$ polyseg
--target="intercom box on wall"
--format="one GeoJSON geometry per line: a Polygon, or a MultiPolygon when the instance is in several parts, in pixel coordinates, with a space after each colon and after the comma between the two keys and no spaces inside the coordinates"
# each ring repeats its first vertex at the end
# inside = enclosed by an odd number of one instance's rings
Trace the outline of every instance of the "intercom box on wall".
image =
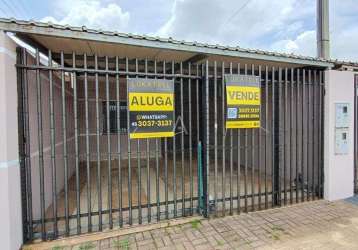
{"type": "Polygon", "coordinates": [[[348,146],[349,134],[350,110],[350,108],[349,103],[336,103],[335,106],[335,154],[348,154],[349,148],[348,146]]]}

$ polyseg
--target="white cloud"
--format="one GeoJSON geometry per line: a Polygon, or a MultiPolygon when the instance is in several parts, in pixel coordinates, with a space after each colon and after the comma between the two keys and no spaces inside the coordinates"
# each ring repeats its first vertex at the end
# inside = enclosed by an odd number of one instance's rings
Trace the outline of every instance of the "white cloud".
{"type": "MultiPolygon", "coordinates": [[[[123,0],[120,7],[114,0],[55,0],[53,6],[53,16],[44,17],[43,21],[80,26],[84,25],[88,27],[106,30],[112,30],[135,33],[142,33],[185,40],[244,47],[278,51],[312,56],[316,56],[316,0],[229,0],[222,1],[212,0],[123,0]]],[[[331,29],[331,54],[333,58],[358,61],[358,52],[357,48],[358,40],[358,9],[357,0],[330,0],[331,29]]]]}
{"type": "Polygon", "coordinates": [[[309,30],[301,33],[295,38],[294,39],[290,39],[280,40],[275,42],[271,45],[270,49],[274,51],[290,53],[305,55],[314,56],[316,53],[316,31],[314,30],[309,30]]]}
{"type": "Polygon", "coordinates": [[[67,24],[75,26],[82,26],[84,25],[91,28],[106,30],[127,31],[130,16],[130,12],[124,12],[120,6],[114,3],[103,4],[103,1],[95,0],[73,0],[71,1],[67,0],[56,2],[54,7],[58,8],[57,13],[59,13],[60,18],[56,18],[52,16],[48,16],[42,19],[42,21],[47,22],[49,21],[55,23],[63,24],[67,24]]]}
{"type": "Polygon", "coordinates": [[[158,30],[157,34],[161,36],[171,36],[179,39],[192,40],[214,43],[221,43],[231,45],[238,45],[242,47],[265,47],[265,44],[268,39],[281,39],[288,35],[295,34],[302,31],[303,23],[301,19],[314,15],[314,6],[310,5],[311,0],[273,0],[269,1],[265,0],[235,0],[218,1],[214,0],[175,0],[172,10],[172,17],[158,30]],[[239,11],[242,6],[246,6],[239,11]],[[238,14],[233,16],[234,12],[238,14]]]}
{"type": "MultiPolygon", "coordinates": [[[[173,5],[171,18],[157,31],[157,35],[166,37],[170,36],[179,39],[244,47],[255,48],[312,56],[316,56],[316,1],[310,0],[250,0],[246,6],[247,0],[228,0],[224,1],[206,0],[175,0],[173,5]],[[245,6],[236,16],[232,16],[241,6],[245,6]]],[[[357,0],[330,0],[330,8],[331,54],[333,58],[358,61],[358,14],[357,0]]]]}

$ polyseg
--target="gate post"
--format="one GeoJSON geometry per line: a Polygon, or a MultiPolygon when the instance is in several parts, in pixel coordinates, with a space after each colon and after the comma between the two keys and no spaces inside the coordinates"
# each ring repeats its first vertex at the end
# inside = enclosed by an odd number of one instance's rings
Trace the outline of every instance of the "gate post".
{"type": "Polygon", "coordinates": [[[22,226],[21,193],[20,166],[19,156],[18,131],[18,97],[16,69],[16,44],[2,31],[0,31],[0,113],[2,117],[0,119],[0,198],[0,219],[1,223],[0,230],[0,240],[2,249],[19,249],[23,241],[22,226]]]}
{"type": "Polygon", "coordinates": [[[324,198],[331,201],[345,198],[353,196],[354,184],[354,122],[355,124],[354,115],[354,71],[348,71],[326,70],[325,75],[325,85],[324,108],[324,198]]]}

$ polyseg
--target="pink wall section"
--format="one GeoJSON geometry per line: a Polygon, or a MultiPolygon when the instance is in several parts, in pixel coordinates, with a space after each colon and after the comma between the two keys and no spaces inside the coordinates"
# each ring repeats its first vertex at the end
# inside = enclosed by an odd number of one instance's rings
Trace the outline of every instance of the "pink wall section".
{"type": "MultiPolygon", "coordinates": [[[[29,103],[30,144],[31,158],[32,190],[33,219],[40,219],[40,178],[38,138],[37,101],[36,71],[31,70],[27,74],[28,79],[29,103]]],[[[49,207],[52,202],[52,175],[51,152],[50,111],[50,103],[49,94],[50,88],[49,75],[47,71],[40,71],[41,79],[42,109],[43,149],[44,175],[44,188],[45,208],[49,207]]],[[[59,193],[64,187],[64,171],[63,148],[62,111],[61,81],[57,72],[53,74],[54,107],[55,135],[56,183],[56,193],[59,193]]],[[[70,82],[65,82],[66,92],[66,96],[65,101],[66,105],[67,133],[67,151],[70,156],[73,156],[74,148],[74,124],[73,101],[73,96],[71,92],[71,86],[70,82]]],[[[68,168],[69,178],[74,174],[75,170],[74,157],[68,157],[68,168]]],[[[34,58],[28,55],[28,64],[34,64],[34,58]]]]}
{"type": "Polygon", "coordinates": [[[20,178],[19,156],[18,145],[18,130],[17,107],[17,83],[15,63],[16,63],[16,46],[13,42],[4,32],[0,31],[0,112],[1,116],[0,123],[0,209],[0,235],[1,249],[19,249],[22,243],[22,220],[21,201],[20,178]]]}

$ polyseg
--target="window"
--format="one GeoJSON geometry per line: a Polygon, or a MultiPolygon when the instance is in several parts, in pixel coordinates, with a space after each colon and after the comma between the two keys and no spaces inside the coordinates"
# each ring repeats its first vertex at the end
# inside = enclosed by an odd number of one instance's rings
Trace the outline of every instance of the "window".
{"type": "MultiPolygon", "coordinates": [[[[110,126],[109,133],[117,133],[117,102],[115,101],[110,101],[109,104],[109,124],[110,126]]],[[[119,104],[119,108],[120,124],[119,131],[122,132],[127,132],[127,102],[125,101],[120,101],[119,104]]],[[[103,100],[103,128],[103,132],[104,134],[108,133],[107,126],[107,102],[103,100]]]]}

